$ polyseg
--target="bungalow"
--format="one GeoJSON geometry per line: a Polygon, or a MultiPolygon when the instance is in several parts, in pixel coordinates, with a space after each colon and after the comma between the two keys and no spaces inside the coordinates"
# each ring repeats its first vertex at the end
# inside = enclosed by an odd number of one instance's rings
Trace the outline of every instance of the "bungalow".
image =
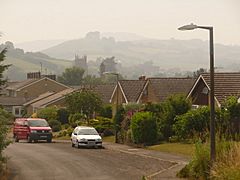
{"type": "Polygon", "coordinates": [[[173,94],[179,94],[179,93],[187,95],[193,84],[195,80],[192,78],[148,78],[146,79],[141,77],[139,80],[123,80],[118,82],[118,86],[114,89],[111,99],[112,104],[116,104],[117,98],[117,90],[119,91],[118,102],[119,104],[138,103],[144,103],[142,104],[151,103],[156,103],[164,101],[167,97],[173,94]]]}
{"type": "Polygon", "coordinates": [[[118,102],[118,104],[125,104],[134,103],[138,103],[139,96],[140,96],[143,89],[146,83],[146,81],[145,79],[142,79],[138,80],[120,80],[116,86],[115,87],[111,97],[110,102],[113,104],[117,104],[117,100],[118,102]],[[117,95],[118,93],[118,97],[117,99],[117,95]]]}
{"type": "Polygon", "coordinates": [[[28,79],[20,82],[16,82],[6,87],[7,92],[7,96],[12,97],[23,97],[29,100],[37,97],[41,94],[42,94],[49,91],[58,92],[63,90],[69,88],[69,87],[65,85],[53,80],[46,77],[44,77],[40,79],[28,79]]]}
{"type": "MultiPolygon", "coordinates": [[[[240,97],[240,73],[238,72],[225,73],[227,72],[223,73],[215,73],[214,78],[215,86],[214,84],[215,92],[215,102],[218,107],[221,107],[226,99],[230,96],[235,96],[240,97]]],[[[209,94],[210,88],[210,74],[208,73],[204,73],[200,75],[199,76],[188,94],[187,98],[191,98],[194,105],[199,106],[205,105],[209,105],[210,99],[210,92],[209,94]]]]}
{"type": "Polygon", "coordinates": [[[17,82],[7,83],[3,90],[1,92],[2,96],[3,95],[0,99],[0,105],[2,105],[7,111],[12,112],[14,116],[20,117],[24,111],[23,104],[27,103],[27,102],[32,100],[47,92],[59,92],[69,88],[63,84],[62,84],[47,77],[42,77],[44,78],[36,79],[28,79],[23,81],[17,82]]]}

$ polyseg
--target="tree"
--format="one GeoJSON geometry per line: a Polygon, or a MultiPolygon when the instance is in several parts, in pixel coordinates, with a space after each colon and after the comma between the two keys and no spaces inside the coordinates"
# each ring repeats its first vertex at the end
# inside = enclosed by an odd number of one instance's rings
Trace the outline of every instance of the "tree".
{"type": "Polygon", "coordinates": [[[73,85],[71,86],[77,85],[81,85],[83,82],[83,76],[85,71],[82,69],[78,67],[74,67],[70,68],[66,68],[64,72],[63,72],[61,76],[58,77],[58,81],[64,84],[69,85],[73,85]]]}
{"type": "Polygon", "coordinates": [[[83,82],[83,84],[91,85],[95,85],[103,83],[102,78],[98,77],[97,77],[94,75],[86,75],[88,76],[84,77],[83,82]]]}
{"type": "Polygon", "coordinates": [[[13,119],[12,115],[6,111],[4,109],[0,108],[0,178],[3,173],[2,162],[3,164],[5,160],[6,160],[4,156],[3,158],[3,153],[2,153],[5,148],[9,145],[10,141],[8,140],[7,139],[7,135],[9,131],[9,124],[11,123],[10,120],[13,119]]]}
{"type": "Polygon", "coordinates": [[[76,92],[69,95],[65,98],[67,106],[68,109],[71,114],[80,113],[84,114],[87,116],[87,120],[88,119],[92,118],[94,113],[99,111],[101,109],[102,105],[102,101],[100,97],[98,95],[91,91],[83,91],[81,92],[76,92]]]}
{"type": "Polygon", "coordinates": [[[5,53],[6,55],[7,50],[5,47],[0,53],[0,86],[4,85],[6,82],[7,81],[3,79],[3,72],[7,69],[9,69],[7,68],[11,65],[3,65],[3,62],[6,56],[5,53]]]}
{"type": "Polygon", "coordinates": [[[201,74],[204,73],[208,72],[207,71],[207,69],[201,68],[197,70],[198,71],[193,72],[193,77],[196,78],[201,74]]]}

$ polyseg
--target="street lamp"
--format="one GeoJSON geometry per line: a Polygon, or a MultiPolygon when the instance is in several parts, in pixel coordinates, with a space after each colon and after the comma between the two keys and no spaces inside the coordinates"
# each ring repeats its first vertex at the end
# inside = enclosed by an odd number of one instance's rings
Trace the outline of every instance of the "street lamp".
{"type": "MultiPolygon", "coordinates": [[[[117,77],[116,88],[116,97],[117,95],[116,102],[116,114],[118,111],[119,97],[118,89],[119,75],[118,73],[110,72],[105,72],[102,74],[108,74],[115,75],[117,77]]],[[[118,143],[118,137],[117,136],[118,132],[117,125],[116,121],[114,121],[115,135],[115,143],[118,143]]]]}
{"type": "Polygon", "coordinates": [[[215,142],[215,111],[214,92],[214,53],[213,34],[213,27],[209,26],[200,26],[193,24],[189,24],[191,25],[186,25],[178,28],[178,30],[187,30],[202,29],[209,30],[209,34],[210,54],[210,158],[212,162],[215,161],[216,157],[215,142]]]}

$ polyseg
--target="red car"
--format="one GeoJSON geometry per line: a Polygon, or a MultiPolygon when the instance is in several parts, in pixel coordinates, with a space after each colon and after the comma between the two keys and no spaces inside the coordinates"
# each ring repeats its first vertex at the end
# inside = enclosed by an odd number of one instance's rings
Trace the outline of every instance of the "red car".
{"type": "Polygon", "coordinates": [[[50,143],[51,141],[52,143],[52,130],[51,128],[45,119],[35,118],[17,118],[14,123],[13,134],[16,143],[17,142],[20,140],[27,140],[30,144],[32,141],[36,142],[39,140],[45,140],[50,143]]]}

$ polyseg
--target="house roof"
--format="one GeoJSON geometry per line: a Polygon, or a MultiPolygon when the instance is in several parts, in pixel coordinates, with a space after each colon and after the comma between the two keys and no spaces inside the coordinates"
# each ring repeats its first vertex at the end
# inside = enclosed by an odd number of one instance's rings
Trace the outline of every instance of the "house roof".
{"type": "Polygon", "coordinates": [[[7,106],[22,106],[26,101],[26,99],[21,97],[12,97],[0,96],[0,105],[7,106]]]}
{"type": "Polygon", "coordinates": [[[6,89],[11,90],[16,90],[23,87],[28,85],[32,83],[37,81],[39,79],[28,79],[21,81],[17,82],[9,83],[6,89]]]}
{"type": "Polygon", "coordinates": [[[110,103],[110,101],[112,94],[114,90],[115,84],[100,84],[93,87],[93,92],[97,93],[101,98],[103,102],[107,104],[108,103],[110,103]]]}
{"type": "Polygon", "coordinates": [[[23,104],[25,106],[27,106],[36,102],[43,99],[48,97],[54,94],[56,92],[47,92],[45,93],[38,96],[38,97],[31,100],[23,104]]]}
{"type": "Polygon", "coordinates": [[[33,103],[31,105],[36,108],[43,108],[51,104],[52,103],[56,102],[64,98],[65,96],[66,95],[71,93],[75,90],[73,89],[70,88],[66,89],[57,93],[55,93],[45,98],[41,99],[40,100],[33,103]]]}
{"type": "MultiPolygon", "coordinates": [[[[125,99],[126,103],[131,102],[137,102],[139,96],[143,89],[146,82],[145,80],[120,80],[119,83],[119,85],[125,99]]],[[[114,92],[114,94],[116,90],[115,88],[114,92]]]]}
{"type": "Polygon", "coordinates": [[[40,81],[44,80],[48,80],[58,84],[67,88],[69,88],[69,87],[63,84],[51,79],[47,77],[42,77],[44,78],[36,79],[29,79],[22,81],[11,84],[5,89],[10,90],[21,90],[21,89],[31,85],[40,81]]]}
{"type": "Polygon", "coordinates": [[[148,78],[148,83],[152,85],[154,91],[159,101],[164,101],[169,95],[182,93],[187,95],[194,83],[195,79],[191,78],[148,78]]]}
{"type": "MultiPolygon", "coordinates": [[[[214,85],[215,97],[218,101],[221,105],[226,98],[226,97],[233,96],[240,96],[240,72],[226,72],[224,73],[214,73],[214,85]]],[[[203,78],[204,82],[208,84],[207,85],[208,89],[210,89],[210,74],[208,73],[204,73],[200,75],[200,78],[203,78]]],[[[195,85],[197,83],[196,81],[195,85]]]]}

